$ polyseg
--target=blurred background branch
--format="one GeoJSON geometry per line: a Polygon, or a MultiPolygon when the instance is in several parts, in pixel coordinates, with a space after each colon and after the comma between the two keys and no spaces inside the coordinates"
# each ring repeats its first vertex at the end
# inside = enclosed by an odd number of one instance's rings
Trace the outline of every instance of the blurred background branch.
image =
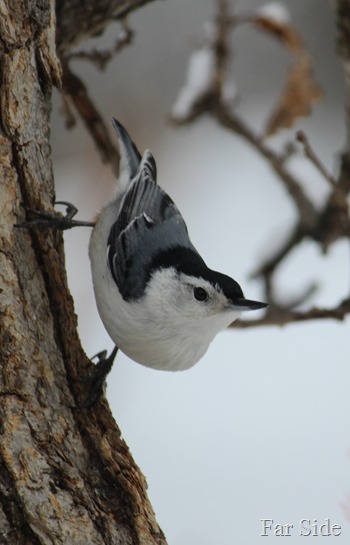
{"type": "MultiPolygon", "coordinates": [[[[298,245],[306,238],[312,239],[318,243],[324,253],[337,240],[344,237],[350,239],[350,223],[348,201],[350,186],[348,163],[349,145],[343,153],[341,171],[338,179],[326,169],[304,133],[298,131],[296,138],[302,144],[306,156],[321,173],[331,186],[331,192],[323,208],[319,211],[303,190],[302,182],[288,165],[289,156],[285,156],[282,151],[275,151],[266,143],[269,138],[285,128],[291,128],[299,117],[310,114],[314,102],[322,97],[322,92],[313,79],[311,59],[297,32],[276,6],[258,10],[254,13],[241,17],[230,11],[232,7],[228,0],[216,0],[217,10],[213,26],[214,30],[201,48],[194,53],[190,59],[187,80],[174,106],[171,119],[175,126],[192,123],[204,114],[209,114],[223,127],[238,135],[264,157],[290,196],[298,213],[298,220],[280,247],[275,249],[275,253],[252,273],[253,278],[262,278],[269,307],[264,317],[256,321],[236,322],[233,327],[244,328],[265,325],[284,325],[291,322],[327,318],[343,319],[350,312],[349,297],[333,308],[326,309],[314,308],[298,312],[290,310],[305,302],[316,289],[316,284],[307,287],[301,296],[291,304],[275,300],[273,279],[275,271],[298,245]],[[230,55],[229,36],[241,24],[249,24],[278,40],[289,52],[293,60],[285,85],[264,129],[251,127],[235,112],[235,102],[227,100],[225,85],[230,76],[227,59],[230,55]],[[201,76],[205,84],[201,87],[191,76],[196,69],[195,62],[201,50],[202,54],[201,76]]],[[[350,4],[339,1],[338,5],[339,43],[348,43],[348,25],[343,22],[341,14],[350,4]]],[[[342,55],[348,49],[339,46],[342,55]]],[[[345,71],[349,67],[345,61],[345,71]]]]}
{"type": "Polygon", "coordinates": [[[100,0],[97,2],[86,2],[83,0],[60,0],[56,6],[57,25],[56,36],[57,46],[58,52],[61,56],[65,54],[82,41],[102,34],[109,24],[117,20],[123,20],[129,13],[142,6],[154,0],[100,0]]]}

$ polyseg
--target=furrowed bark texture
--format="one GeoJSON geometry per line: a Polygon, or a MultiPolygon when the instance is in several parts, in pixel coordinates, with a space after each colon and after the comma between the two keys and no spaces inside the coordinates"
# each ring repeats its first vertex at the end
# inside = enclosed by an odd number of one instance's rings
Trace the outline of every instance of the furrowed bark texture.
{"type": "MultiPolygon", "coordinates": [[[[1,122],[0,129],[0,545],[166,544],[147,498],[145,479],[136,465],[104,400],[90,410],[73,409],[83,396],[83,386],[75,379],[89,373],[90,364],[80,345],[72,299],[67,288],[62,238],[61,234],[51,230],[17,229],[13,225],[25,219],[21,203],[33,208],[51,211],[54,199],[49,132],[52,85],[60,85],[61,71],[55,51],[55,23],[54,2],[14,0],[1,0],[0,5],[0,60],[1,66],[0,109],[1,122]]],[[[114,2],[116,9],[120,5],[138,6],[143,2],[114,2]]],[[[59,2],[63,11],[80,2],[59,2]]],[[[64,35],[64,20],[60,23],[61,37],[71,35],[68,26],[64,35]]]]}

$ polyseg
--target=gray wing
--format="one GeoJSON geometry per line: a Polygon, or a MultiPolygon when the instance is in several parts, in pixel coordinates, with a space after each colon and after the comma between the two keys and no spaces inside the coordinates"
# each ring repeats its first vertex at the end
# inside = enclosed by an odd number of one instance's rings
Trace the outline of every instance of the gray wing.
{"type": "Polygon", "coordinates": [[[154,159],[151,153],[146,150],[136,176],[122,202],[118,217],[111,229],[108,242],[108,263],[113,277],[122,295],[125,300],[137,299],[143,295],[150,273],[150,266],[159,254],[173,247],[182,246],[194,249],[189,239],[186,225],[179,211],[173,201],[156,183],[156,168],[154,159]]]}

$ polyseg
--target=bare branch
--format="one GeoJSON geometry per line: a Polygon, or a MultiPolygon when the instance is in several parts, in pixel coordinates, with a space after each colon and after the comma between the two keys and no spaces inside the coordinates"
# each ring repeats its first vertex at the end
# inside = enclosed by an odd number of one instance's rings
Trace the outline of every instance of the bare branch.
{"type": "Polygon", "coordinates": [[[109,24],[117,20],[123,20],[129,13],[153,0],[100,0],[97,2],[87,2],[84,0],[61,0],[56,3],[57,23],[57,46],[60,56],[62,56],[83,40],[100,35],[109,24]]]}
{"type": "Polygon", "coordinates": [[[273,256],[268,259],[257,269],[251,273],[251,278],[257,278],[261,276],[266,277],[271,276],[280,263],[291,251],[296,245],[300,243],[303,239],[307,231],[302,230],[298,225],[292,232],[284,243],[281,247],[273,256]]]}
{"type": "Polygon", "coordinates": [[[315,224],[317,213],[316,209],[303,190],[300,182],[288,170],[285,165],[284,157],[280,156],[269,147],[267,145],[264,140],[257,136],[251,128],[236,114],[231,112],[224,103],[218,100],[212,112],[219,123],[245,139],[254,149],[266,159],[281,181],[285,186],[296,205],[299,215],[300,224],[304,227],[309,227],[315,224]]]}
{"type": "Polygon", "coordinates": [[[100,70],[104,70],[109,62],[114,58],[114,56],[127,46],[131,44],[134,36],[133,32],[127,25],[125,21],[122,24],[122,30],[117,37],[114,45],[111,49],[105,50],[100,50],[94,49],[90,51],[84,51],[82,50],[73,52],[68,54],[65,58],[66,62],[74,59],[87,60],[95,64],[100,70]]]}
{"type": "Polygon", "coordinates": [[[331,309],[314,307],[305,312],[289,311],[277,312],[279,311],[268,312],[262,319],[254,321],[236,321],[230,326],[233,328],[245,329],[250,327],[271,326],[282,326],[290,323],[301,322],[312,320],[330,319],[334,319],[342,322],[350,312],[350,299],[346,298],[337,306],[331,309]]]}
{"type": "MultiPolygon", "coordinates": [[[[336,240],[342,237],[350,237],[350,223],[347,196],[350,191],[350,146],[342,156],[341,173],[338,181],[329,173],[313,149],[304,133],[298,132],[298,139],[303,145],[305,154],[330,185],[332,191],[323,209],[319,211],[303,190],[303,184],[286,165],[290,155],[295,153],[295,146],[291,143],[288,151],[275,152],[258,133],[226,102],[223,91],[228,71],[228,59],[230,55],[228,40],[231,32],[241,23],[251,23],[275,36],[291,53],[301,63],[307,61],[306,70],[293,79],[293,87],[287,87],[287,93],[282,94],[282,101],[274,112],[282,115],[282,120],[276,121],[278,128],[291,124],[300,113],[308,111],[311,103],[319,97],[319,87],[312,81],[310,58],[297,32],[288,24],[265,17],[249,15],[240,16],[229,12],[229,3],[224,0],[217,0],[216,31],[214,37],[208,42],[207,47],[211,47],[215,58],[215,67],[212,73],[212,83],[194,100],[189,103],[189,108],[180,110],[180,115],[171,117],[174,125],[189,124],[203,114],[210,114],[219,124],[245,140],[259,154],[264,157],[292,198],[298,213],[298,220],[291,232],[280,248],[251,275],[263,279],[266,297],[270,305],[269,311],[262,320],[251,322],[238,322],[236,326],[244,328],[265,325],[282,325],[291,322],[325,318],[343,319],[350,309],[348,299],[344,300],[339,306],[333,309],[322,309],[314,308],[304,312],[298,312],[290,309],[305,301],[316,288],[315,282],[305,288],[298,298],[288,303],[275,301],[273,278],[274,272],[287,256],[304,238],[309,238],[320,244],[325,251],[336,240]],[[299,96],[302,108],[295,110],[293,95],[299,96]]],[[[349,0],[337,0],[344,9],[350,10],[349,0]]],[[[350,66],[350,56],[346,50],[346,67],[350,66]]]]}
{"type": "MultiPolygon", "coordinates": [[[[84,84],[79,77],[72,72],[67,62],[63,64],[63,89],[66,101],[68,96],[74,105],[81,118],[84,122],[90,134],[94,141],[103,162],[109,162],[115,175],[118,176],[119,164],[119,152],[109,135],[107,127],[97,109],[93,103],[84,84]]],[[[71,112],[70,108],[68,111],[71,112]]]]}
{"type": "Polygon", "coordinates": [[[105,123],[89,95],[86,87],[82,81],[77,75],[73,73],[70,67],[70,61],[74,59],[87,60],[94,63],[102,71],[113,57],[132,42],[133,36],[133,32],[128,26],[125,20],[122,20],[122,30],[119,34],[113,48],[109,50],[76,51],[66,55],[62,61],[63,70],[62,87],[62,95],[63,103],[62,112],[65,118],[67,128],[72,128],[75,124],[75,117],[71,106],[73,105],[87,128],[100,154],[102,162],[111,164],[112,170],[117,178],[119,170],[119,151],[110,137],[105,123]]]}
{"type": "Polygon", "coordinates": [[[330,185],[333,188],[337,187],[337,183],[334,177],[329,173],[324,165],[313,149],[306,135],[303,131],[299,130],[296,134],[296,139],[303,145],[304,149],[305,156],[311,161],[324,178],[330,185]]]}

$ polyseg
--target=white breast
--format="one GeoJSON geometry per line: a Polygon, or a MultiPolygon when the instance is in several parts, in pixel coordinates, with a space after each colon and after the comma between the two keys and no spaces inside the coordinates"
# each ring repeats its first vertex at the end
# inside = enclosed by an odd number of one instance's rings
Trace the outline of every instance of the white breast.
{"type": "Polygon", "coordinates": [[[173,371],[185,370],[196,364],[206,352],[210,343],[218,332],[225,327],[239,315],[231,314],[215,316],[204,323],[198,323],[190,320],[184,321],[167,309],[162,309],[161,301],[162,293],[158,292],[159,305],[153,293],[151,298],[146,296],[140,301],[126,302],[122,297],[108,267],[106,254],[107,250],[107,243],[111,227],[116,219],[120,198],[107,205],[100,215],[92,232],[89,248],[94,291],[98,310],[101,318],[108,333],[119,349],[131,358],[139,363],[152,368],[173,371]]]}
{"type": "Polygon", "coordinates": [[[204,355],[208,345],[202,344],[198,347],[194,346],[190,331],[173,331],[173,335],[169,335],[169,324],[164,324],[161,318],[155,323],[154,314],[151,319],[142,312],[140,302],[126,302],[122,297],[107,265],[106,252],[108,236],[112,224],[115,219],[115,211],[109,206],[102,212],[92,233],[89,250],[94,290],[98,311],[108,333],[119,349],[131,358],[139,363],[152,368],[174,371],[185,370],[192,366],[204,355]]]}

